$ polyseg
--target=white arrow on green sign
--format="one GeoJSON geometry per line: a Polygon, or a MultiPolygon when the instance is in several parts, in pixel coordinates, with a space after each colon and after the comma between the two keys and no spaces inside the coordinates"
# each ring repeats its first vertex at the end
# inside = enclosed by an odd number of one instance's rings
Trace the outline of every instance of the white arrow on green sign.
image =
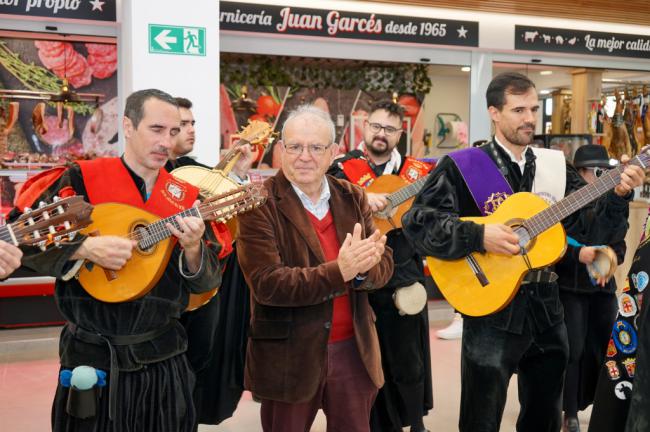
{"type": "Polygon", "coordinates": [[[174,26],[170,25],[149,24],[149,53],[205,56],[206,36],[206,29],[201,27],[174,26]]]}

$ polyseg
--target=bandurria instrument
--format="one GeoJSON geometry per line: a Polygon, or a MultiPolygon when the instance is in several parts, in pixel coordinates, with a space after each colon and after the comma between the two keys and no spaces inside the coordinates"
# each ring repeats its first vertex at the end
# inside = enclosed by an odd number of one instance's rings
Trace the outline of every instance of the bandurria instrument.
{"type": "Polygon", "coordinates": [[[90,295],[99,300],[112,303],[130,301],[143,296],[153,288],[164,272],[175,243],[171,240],[172,234],[166,226],[167,222],[177,228],[176,216],[186,217],[191,216],[199,217],[205,220],[215,220],[223,222],[240,213],[262,205],[266,199],[267,193],[265,188],[258,184],[251,184],[208,198],[203,203],[172,216],[162,219],[158,216],[133,206],[116,203],[108,203],[96,205],[92,215],[94,223],[82,232],[89,235],[113,235],[126,237],[138,241],[133,251],[132,256],[123,268],[117,271],[107,270],[87,260],[82,266],[78,275],[79,282],[90,295]]]}
{"type": "Polygon", "coordinates": [[[13,244],[17,246],[21,245],[38,246],[42,251],[52,244],[57,245],[64,242],[73,240],[77,232],[90,224],[91,220],[90,216],[93,209],[92,205],[83,200],[83,196],[73,196],[65,198],[54,197],[53,202],[49,204],[41,202],[37,209],[26,208],[17,220],[10,224],[0,227],[0,240],[13,244]]]}
{"type": "MultiPolygon", "coordinates": [[[[615,187],[619,182],[624,166],[620,166],[605,173],[593,183],[585,186],[550,206],[539,196],[526,192],[515,193],[506,199],[493,214],[483,217],[462,217],[462,221],[471,221],[481,225],[494,224],[504,224],[511,227],[519,237],[521,252],[515,255],[506,255],[490,253],[473,253],[463,258],[455,260],[444,260],[427,256],[427,264],[432,276],[443,295],[456,310],[468,316],[483,316],[499,311],[508,305],[517,292],[524,277],[529,271],[549,266],[559,260],[566,250],[566,235],[560,221],[615,187]]],[[[629,162],[646,168],[650,158],[644,151],[629,162]]]]}

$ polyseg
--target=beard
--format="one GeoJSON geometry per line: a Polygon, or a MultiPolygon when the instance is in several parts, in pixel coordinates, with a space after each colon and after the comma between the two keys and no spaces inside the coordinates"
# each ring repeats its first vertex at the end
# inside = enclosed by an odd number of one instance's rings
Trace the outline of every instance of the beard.
{"type": "Polygon", "coordinates": [[[378,157],[386,155],[393,151],[386,139],[379,137],[375,137],[370,144],[366,143],[365,147],[368,152],[373,156],[378,157]],[[380,147],[374,146],[377,141],[384,143],[384,146],[380,147]]]}
{"type": "Polygon", "coordinates": [[[531,123],[527,123],[513,131],[502,131],[505,138],[511,143],[518,146],[525,147],[533,142],[534,135],[535,125],[531,123]],[[529,135],[522,131],[525,129],[532,129],[533,132],[529,135]]]}

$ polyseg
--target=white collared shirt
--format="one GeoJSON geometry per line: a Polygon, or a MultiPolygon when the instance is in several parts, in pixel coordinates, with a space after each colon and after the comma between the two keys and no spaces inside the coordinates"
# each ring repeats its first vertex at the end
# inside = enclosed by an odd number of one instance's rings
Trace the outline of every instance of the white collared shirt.
{"type": "Polygon", "coordinates": [[[320,196],[316,204],[315,205],[308,195],[303,192],[299,187],[292,183],[291,185],[298,196],[305,209],[315,216],[318,220],[322,220],[325,217],[329,210],[330,189],[326,178],[323,177],[320,196]]]}
{"type": "Polygon", "coordinates": [[[521,154],[521,160],[517,160],[516,157],[512,151],[499,142],[498,138],[495,135],[494,140],[509,156],[512,162],[516,162],[519,167],[522,175],[524,172],[526,161],[526,153],[529,147],[528,145],[524,148],[521,154]]]}

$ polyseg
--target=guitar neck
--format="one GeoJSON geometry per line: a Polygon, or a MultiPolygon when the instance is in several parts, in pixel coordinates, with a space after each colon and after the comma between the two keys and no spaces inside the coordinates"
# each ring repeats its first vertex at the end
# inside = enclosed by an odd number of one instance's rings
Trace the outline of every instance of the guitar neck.
{"type": "Polygon", "coordinates": [[[417,194],[423,187],[428,177],[428,175],[425,176],[412,183],[406,186],[387,196],[387,199],[395,206],[399,205],[417,194]]]}
{"type": "Polygon", "coordinates": [[[235,164],[241,155],[238,149],[241,145],[248,144],[248,141],[244,140],[240,140],[237,146],[235,146],[228,151],[228,152],[222,159],[213,169],[222,171],[226,174],[229,174],[235,164]]]}
{"type": "Polygon", "coordinates": [[[0,240],[18,246],[19,243],[15,241],[13,237],[10,232],[9,225],[3,225],[5,226],[0,226],[0,240]]]}
{"type": "Polygon", "coordinates": [[[146,249],[163,240],[172,236],[171,231],[167,227],[168,222],[176,229],[180,230],[176,217],[185,217],[192,216],[200,218],[204,220],[216,220],[224,222],[242,212],[260,205],[264,202],[266,196],[262,191],[266,191],[260,185],[247,185],[242,187],[225,192],[221,194],[212,196],[196,207],[192,207],[176,214],[147,225],[144,229],[136,232],[136,239],[142,248],[146,249]]]}
{"type": "MultiPolygon", "coordinates": [[[[593,183],[587,185],[576,191],[527,220],[524,225],[532,237],[536,236],[593,201],[615,187],[620,181],[621,175],[626,166],[620,164],[618,167],[608,171],[600,177],[593,183]]],[[[648,164],[650,158],[645,154],[641,154],[630,161],[630,164],[637,165],[645,168],[648,164]]]]}
{"type": "Polygon", "coordinates": [[[175,229],[180,230],[180,226],[176,220],[176,216],[185,217],[192,216],[197,217],[201,217],[199,210],[194,207],[192,207],[181,212],[150,224],[146,228],[146,234],[137,239],[143,249],[147,249],[157,243],[172,236],[171,232],[166,225],[168,223],[172,225],[175,229]]]}

